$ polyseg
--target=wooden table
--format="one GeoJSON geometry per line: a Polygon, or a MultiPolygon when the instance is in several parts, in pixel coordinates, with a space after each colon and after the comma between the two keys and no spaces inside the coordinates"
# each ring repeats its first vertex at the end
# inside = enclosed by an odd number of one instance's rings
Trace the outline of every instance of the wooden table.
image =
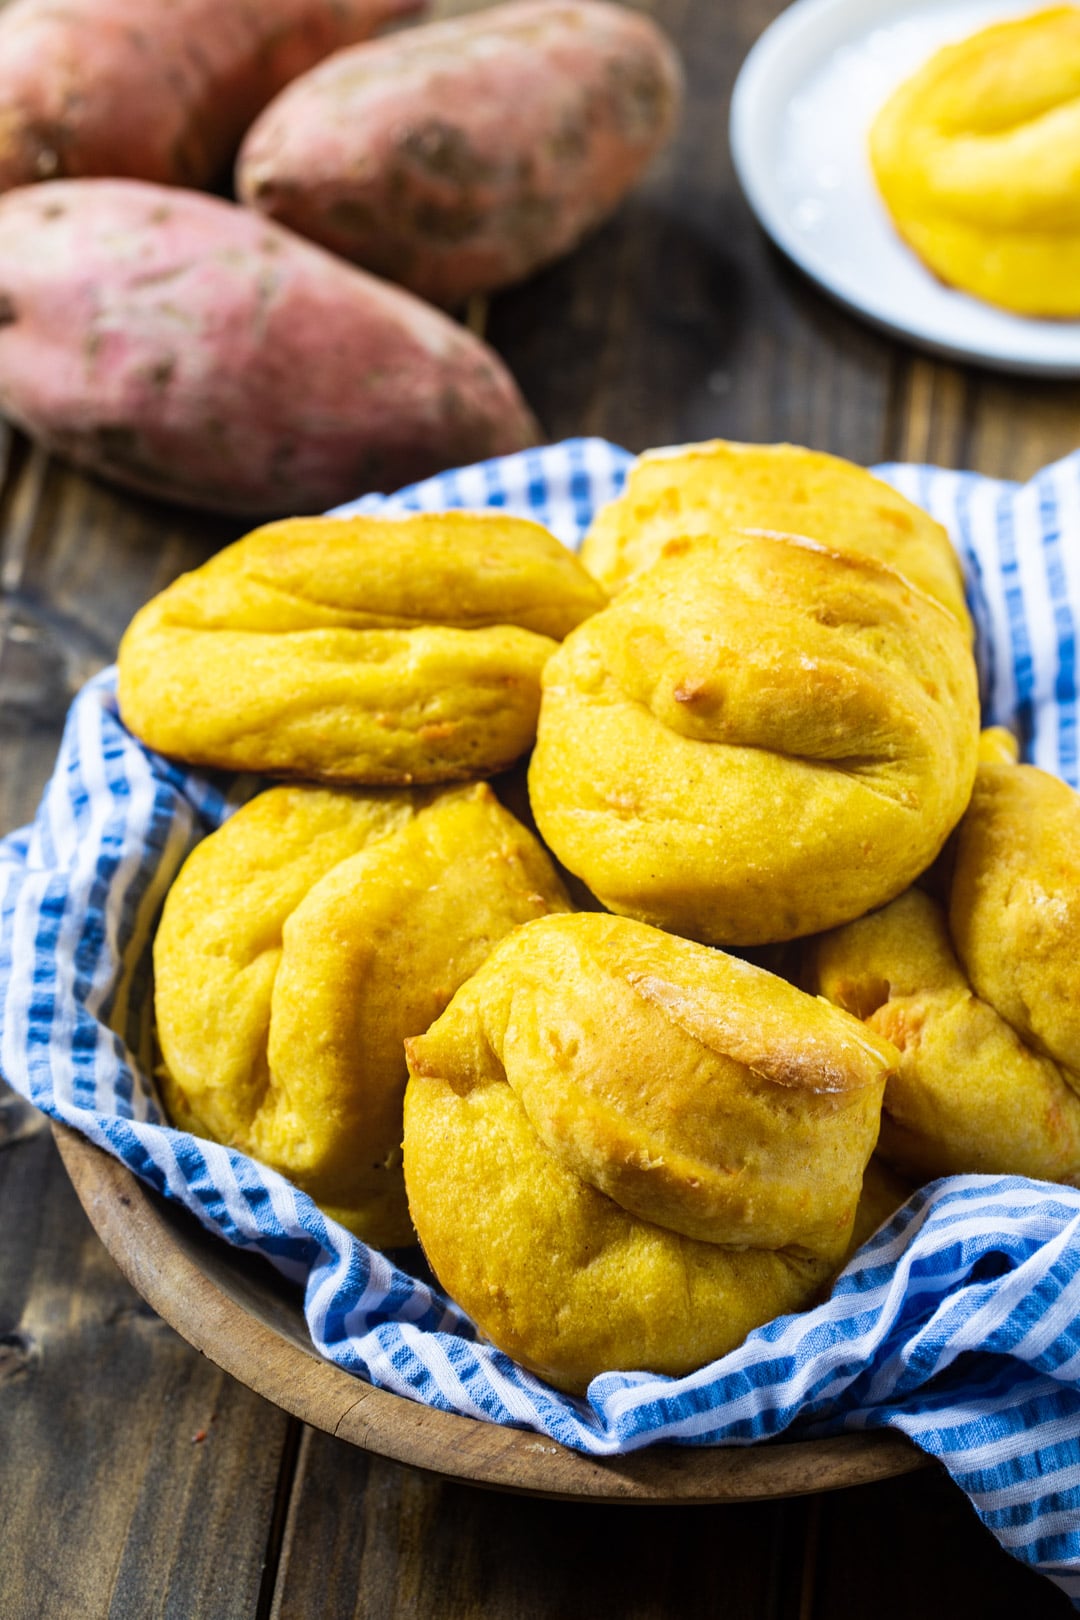
{"type": "MultiPolygon", "coordinates": [[[[0,1101],[0,1615],[7,1620],[94,1620],[391,1617],[527,1620],[724,1616],[724,1620],[933,1620],[1062,1617],[1073,1612],[1061,1593],[1002,1554],[949,1481],[934,1470],[876,1486],[772,1505],[677,1509],[578,1507],[489,1494],[379,1460],[300,1425],[217,1370],[166,1327],[123,1281],[86,1223],[41,1122],[0,1101]]],[[[1080,442],[1080,386],[1016,381],[936,363],[865,329],[818,295],[761,238],[735,185],[725,142],[729,92],[744,51],[779,8],[775,0],[657,0],[651,8],[683,47],[690,93],[681,139],[615,221],[569,260],[492,303],[486,332],[512,366],[551,436],[601,433],[632,448],[715,436],[806,443],[868,463],[902,457],[1021,478],[1080,442]]],[[[64,469],[13,435],[4,441],[0,517],[0,831],[31,817],[54,756],[67,704],[80,682],[110,659],[127,620],[147,597],[242,531],[242,525],[119,495],[64,469]]]]}

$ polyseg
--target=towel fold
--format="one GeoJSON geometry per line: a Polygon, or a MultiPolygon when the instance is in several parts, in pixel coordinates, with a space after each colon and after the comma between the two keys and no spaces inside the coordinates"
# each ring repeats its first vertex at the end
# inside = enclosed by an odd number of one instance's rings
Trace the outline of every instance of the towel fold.
{"type": "MultiPolygon", "coordinates": [[[[305,1195],[243,1155],[165,1126],[152,1083],[151,941],[162,898],[188,851],[260,784],[190,771],[144,750],[118,721],[113,671],[102,672],[73,703],[55,771],[34,823],[0,843],[0,1066],[7,1081],[47,1113],[82,1132],[228,1242],[259,1251],[302,1287],[309,1330],[322,1355],[386,1390],[475,1418],[525,1427],[598,1457],[661,1442],[744,1445],[785,1432],[794,1437],[894,1426],[943,1462],[1004,1548],[1056,1581],[1080,1607],[1080,1191],[1013,1177],[957,1176],[925,1186],[854,1259],[819,1308],[767,1324],[729,1356],[682,1379],[612,1372],[596,1378],[581,1401],[559,1394],[484,1343],[456,1306],[324,1217],[305,1195]]],[[[949,527],[964,562],[977,635],[985,720],[1017,730],[1027,759],[1077,785],[1076,625],[1080,614],[1080,452],[1021,485],[928,468],[889,465],[878,472],[949,527]]],[[[445,474],[390,497],[367,496],[341,512],[496,506],[542,521],[575,546],[596,507],[619,491],[632,457],[601,440],[577,440],[445,474]]]]}

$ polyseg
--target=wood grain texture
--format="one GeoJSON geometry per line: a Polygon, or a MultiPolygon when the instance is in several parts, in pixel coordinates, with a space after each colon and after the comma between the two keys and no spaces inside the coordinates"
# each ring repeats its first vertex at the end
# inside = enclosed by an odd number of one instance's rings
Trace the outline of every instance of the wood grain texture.
{"type": "Polygon", "coordinates": [[[967,1620],[1062,1620],[1073,1611],[1064,1595],[1005,1555],[946,1477],[933,1471],[829,1496],[775,1504],[644,1509],[629,1515],[617,1508],[536,1502],[528,1507],[367,1457],[308,1430],[301,1447],[275,1590],[274,1620],[306,1620],[322,1603],[341,1620],[465,1620],[496,1615],[502,1620],[591,1620],[607,1614],[634,1620],[868,1620],[967,1620]]]}
{"type": "Polygon", "coordinates": [[[591,1620],[610,1615],[626,1620],[723,1616],[725,1620],[770,1620],[797,1616],[805,1518],[794,1504],[639,1509],[630,1515],[618,1508],[535,1501],[527,1504],[444,1481],[356,1452],[309,1430],[302,1445],[280,1565],[272,1620],[303,1620],[320,1611],[345,1620],[569,1620],[591,1620]]]}
{"type": "Polygon", "coordinates": [[[0,1613],[18,1620],[65,1620],[70,1617],[173,1617],[177,1620],[255,1613],[289,1419],[194,1353],[122,1279],[82,1216],[47,1132],[28,1134],[0,1150],[0,1230],[6,1235],[0,1267],[0,1467],[5,1512],[0,1517],[0,1613]]]}
{"type": "Polygon", "coordinates": [[[730,96],[738,66],[756,37],[782,6],[757,0],[671,0],[649,8],[681,44],[687,71],[687,112],[677,141],[615,218],[575,254],[494,301],[487,332],[508,360],[551,438],[594,432],[634,449],[717,436],[753,440],[792,440],[870,463],[888,455],[904,351],[853,321],[815,291],[766,241],[737,188],[726,143],[730,96]]]}
{"type": "Polygon", "coordinates": [[[0,828],[5,831],[31,818],[54,760],[69,702],[88,678],[111,661],[124,628],[139,606],[183,571],[199,566],[220,546],[239,537],[245,526],[236,520],[197,514],[114,492],[99,483],[49,459],[5,428],[6,446],[0,440],[0,467],[5,475],[0,494],[0,780],[0,828]]]}
{"type": "Polygon", "coordinates": [[[1080,443],[1080,386],[1072,382],[1038,383],[1019,378],[997,377],[912,355],[903,366],[894,450],[889,453],[899,459],[967,469],[1022,482],[1048,464],[1073,451],[1080,443]]]}
{"type": "Polygon", "coordinates": [[[967,463],[972,469],[1019,480],[1029,479],[1037,470],[1080,446],[1080,387],[1076,382],[1043,383],[972,373],[967,452],[967,463]]]}

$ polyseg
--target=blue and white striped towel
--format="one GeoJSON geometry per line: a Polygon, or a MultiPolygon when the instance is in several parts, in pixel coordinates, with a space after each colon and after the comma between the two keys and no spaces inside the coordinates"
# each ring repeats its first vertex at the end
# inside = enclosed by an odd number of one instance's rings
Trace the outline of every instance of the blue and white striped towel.
{"type": "MultiPolygon", "coordinates": [[[[746,1444],[772,1436],[893,1426],[943,1462],[1005,1548],[1054,1579],[1080,1607],[1080,1191],[1008,1177],[955,1177],[927,1186],[856,1256],[819,1309],[773,1321],[730,1355],[684,1379],[612,1372],[594,1380],[584,1401],[563,1397],[483,1343],[456,1307],[324,1218],[307,1197],[247,1157],[164,1126],[149,1072],[151,1047],[150,942],[162,898],[188,850],[254,790],[254,783],[193,773],[143,750],[117,719],[113,675],[105,671],[73,704],[56,769],[34,824],[0,844],[0,1067],[11,1084],[51,1115],[78,1129],[230,1243],[258,1250],[302,1286],[312,1340],[336,1364],[404,1396],[481,1419],[531,1428],[584,1452],[603,1457],[663,1440],[691,1445],[746,1444]]],[[[978,630],[985,714],[1021,730],[1027,757],[1077,785],[1076,625],[1080,615],[1080,451],[1021,487],[965,474],[890,465],[881,474],[949,526],[965,563],[978,630]]],[[[619,489],[631,457],[600,440],[580,440],[443,475],[390,498],[368,497],[344,511],[494,505],[542,519],[573,546],[596,506],[619,489]]]]}

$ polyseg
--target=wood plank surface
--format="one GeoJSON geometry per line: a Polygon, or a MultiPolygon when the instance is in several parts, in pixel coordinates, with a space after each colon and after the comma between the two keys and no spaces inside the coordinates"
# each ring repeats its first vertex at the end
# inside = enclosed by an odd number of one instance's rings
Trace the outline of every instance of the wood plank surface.
{"type": "Polygon", "coordinates": [[[885,1482],[868,1490],[815,1499],[809,1513],[806,1597],[798,1620],[866,1620],[872,1616],[894,1616],[914,1620],[1040,1620],[1065,1620],[1076,1612],[1064,1594],[1008,1557],[994,1542],[992,1556],[986,1549],[991,1539],[964,1498],[943,1474],[931,1472],[910,1479],[885,1482]]]}
{"type": "Polygon", "coordinates": [[[886,1620],[1049,1620],[1073,1613],[1064,1596],[1003,1554],[947,1479],[931,1473],[785,1504],[633,1509],[535,1502],[529,1505],[372,1459],[307,1430],[300,1450],[275,1593],[274,1620],[304,1620],[320,1611],[341,1620],[592,1620],[609,1615],[625,1620],[886,1620]]]}
{"type": "MultiPolygon", "coordinates": [[[[25,1110],[0,1104],[0,1618],[22,1620],[175,1617],[179,1620],[298,1620],[396,1616],[546,1620],[718,1616],[728,1620],[934,1620],[1062,1617],[1072,1611],[1059,1592],[1003,1555],[950,1483],[933,1472],[804,1502],[716,1508],[585,1508],[485,1494],[380,1460],[296,1423],[219,1372],[155,1318],[117,1274],[79,1210],[50,1140],[25,1110]]],[[[650,9],[678,39],[688,65],[688,110],[680,139],[618,216],[572,257],[493,302],[487,332],[513,368],[551,436],[597,432],[632,447],[711,436],[803,442],[869,463],[896,456],[1022,478],[1080,441],[1080,388],[997,377],[936,362],[868,331],[811,288],[760,235],[736,189],[726,145],[727,99],[741,57],[780,6],[772,0],[655,0],[650,9]]],[[[70,695],[112,655],[127,618],[151,593],[240,533],[244,525],[118,494],[53,462],[6,432],[0,446],[0,832],[29,819],[50,769],[70,695]]],[[[471,9],[473,0],[445,0],[442,9],[471,9]]]]}
{"type": "Polygon", "coordinates": [[[683,47],[688,89],[685,119],[676,142],[614,219],[572,256],[495,301],[488,333],[507,358],[551,438],[598,433],[634,450],[714,436],[804,443],[869,463],[889,455],[905,351],[852,320],[811,288],[758,231],[736,185],[727,143],[730,92],[738,66],[761,29],[782,7],[756,0],[666,0],[648,7],[683,47]]]}
{"type": "Polygon", "coordinates": [[[189,1349],[123,1281],[85,1221],[47,1131],[9,1141],[0,1151],[0,1457],[0,1613],[8,1620],[78,1620],[253,1615],[259,1600],[280,1475],[295,1446],[295,1423],[189,1349]]]}
{"type": "Polygon", "coordinates": [[[306,1620],[325,1602],[326,1612],[342,1620],[465,1620],[491,1616],[516,1620],[595,1620],[599,1616],[637,1617],[725,1615],[726,1620],[797,1613],[800,1516],[785,1505],[631,1509],[536,1502],[526,1507],[513,1499],[424,1475],[344,1448],[310,1430],[302,1442],[272,1613],[274,1620],[306,1620]]]}

